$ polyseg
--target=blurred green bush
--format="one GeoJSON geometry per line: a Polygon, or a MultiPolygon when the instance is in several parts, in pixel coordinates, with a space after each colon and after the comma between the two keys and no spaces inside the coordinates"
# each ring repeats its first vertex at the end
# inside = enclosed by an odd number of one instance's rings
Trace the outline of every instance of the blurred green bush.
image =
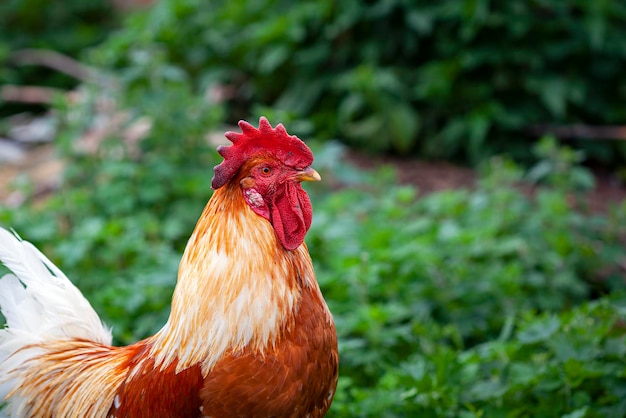
{"type": "MultiPolygon", "coordinates": [[[[575,417],[618,417],[626,413],[625,390],[626,329],[622,320],[626,311],[623,276],[615,261],[626,256],[623,242],[625,206],[617,207],[611,216],[584,215],[570,209],[571,193],[581,185],[558,181],[564,173],[553,170],[545,183],[553,186],[539,186],[533,199],[526,196],[514,186],[524,177],[523,172],[509,160],[497,158],[488,164],[477,189],[439,192],[416,200],[415,190],[409,187],[383,187],[375,192],[352,190],[327,195],[315,202],[316,216],[307,240],[316,265],[319,281],[334,314],[340,338],[340,386],[330,416],[341,417],[575,417]]],[[[569,154],[569,150],[560,150],[539,163],[552,166],[569,154]]],[[[375,178],[367,179],[368,187],[377,187],[375,178]]],[[[544,141],[540,154],[552,141],[544,141]]],[[[575,165],[568,171],[582,169],[575,165]]]]}
{"type": "MultiPolygon", "coordinates": [[[[623,2],[568,0],[493,2],[485,0],[446,0],[438,2],[397,0],[359,1],[314,0],[295,2],[280,0],[209,1],[191,0],[163,1],[147,12],[132,17],[124,27],[93,53],[97,63],[123,68],[127,78],[140,85],[153,74],[143,69],[153,56],[162,62],[171,78],[186,78],[196,87],[224,94],[228,100],[228,117],[231,121],[265,113],[298,127],[299,134],[340,139],[363,149],[478,162],[495,153],[507,152],[519,158],[528,158],[532,136],[525,130],[535,124],[549,123],[562,124],[585,123],[593,125],[620,124],[626,120],[626,90],[620,73],[626,53],[626,6],[623,2]]],[[[623,162],[626,148],[621,144],[580,143],[592,161],[623,162]]]]}
{"type": "MultiPolygon", "coordinates": [[[[54,70],[40,66],[17,64],[12,54],[22,49],[43,49],[56,51],[78,59],[85,48],[93,46],[103,41],[108,33],[119,24],[119,18],[112,6],[112,2],[107,0],[69,0],[61,2],[42,0],[5,0],[0,3],[0,86],[5,84],[18,85],[30,85],[63,88],[69,88],[77,85],[80,81],[54,70]]],[[[20,111],[33,110],[42,110],[42,107],[13,102],[3,103],[0,97],[0,118],[20,111]]]]}

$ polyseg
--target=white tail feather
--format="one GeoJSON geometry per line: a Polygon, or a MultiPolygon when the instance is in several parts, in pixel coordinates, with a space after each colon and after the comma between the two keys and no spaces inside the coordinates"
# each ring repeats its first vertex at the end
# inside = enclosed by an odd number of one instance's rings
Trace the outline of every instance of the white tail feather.
{"type": "Polygon", "coordinates": [[[41,351],[36,349],[21,350],[22,348],[51,341],[74,339],[82,339],[110,346],[112,339],[110,329],[104,326],[97,314],[81,293],[55,265],[29,242],[23,241],[7,230],[0,228],[0,262],[10,269],[12,273],[0,278],[0,309],[8,325],[0,331],[0,404],[15,383],[2,379],[9,371],[19,367],[41,351]]]}

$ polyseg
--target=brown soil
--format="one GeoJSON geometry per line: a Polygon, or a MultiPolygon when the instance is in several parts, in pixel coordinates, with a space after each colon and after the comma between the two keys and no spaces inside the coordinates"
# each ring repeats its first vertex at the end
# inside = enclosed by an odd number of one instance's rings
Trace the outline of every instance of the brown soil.
{"type": "Polygon", "coordinates": [[[25,181],[32,185],[32,190],[36,198],[43,197],[56,189],[60,181],[64,166],[61,160],[57,156],[51,143],[34,147],[28,151],[24,158],[14,162],[0,162],[0,204],[5,204],[11,206],[19,206],[26,197],[23,192],[16,188],[16,184],[23,176],[25,181]]]}
{"type": "MultiPolygon", "coordinates": [[[[472,188],[476,185],[477,175],[473,169],[462,167],[446,162],[429,162],[411,159],[392,157],[381,157],[352,152],[348,159],[360,168],[371,169],[386,164],[396,167],[399,183],[417,186],[420,193],[427,194],[441,190],[463,188],[472,188]]],[[[599,169],[593,169],[596,187],[587,194],[589,208],[594,212],[605,212],[612,206],[626,200],[626,185],[619,181],[616,176],[599,169]]],[[[529,186],[520,186],[525,193],[532,195],[535,190],[529,186]]]]}
{"type": "Polygon", "coordinates": [[[413,159],[396,158],[387,156],[383,157],[369,155],[355,152],[351,152],[348,159],[358,167],[366,170],[376,168],[385,165],[390,165],[394,167],[397,173],[398,181],[402,184],[414,185],[418,188],[420,192],[426,194],[442,190],[460,188],[471,188],[475,186],[477,177],[473,169],[458,166],[445,162],[429,162],[413,159]]]}

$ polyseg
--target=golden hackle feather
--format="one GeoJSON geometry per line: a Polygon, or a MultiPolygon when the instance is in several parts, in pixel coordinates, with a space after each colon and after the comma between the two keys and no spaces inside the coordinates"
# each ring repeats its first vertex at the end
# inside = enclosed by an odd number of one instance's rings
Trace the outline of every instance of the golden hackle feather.
{"type": "Polygon", "coordinates": [[[216,191],[196,227],[181,261],[179,281],[172,300],[172,310],[167,324],[154,338],[154,346],[151,353],[162,368],[176,360],[178,370],[200,362],[205,376],[226,350],[236,350],[249,346],[261,351],[278,337],[277,333],[289,318],[299,295],[295,280],[301,270],[305,285],[317,287],[310,258],[304,245],[291,253],[279,245],[269,223],[265,222],[248,208],[241,194],[223,187],[216,191]]]}

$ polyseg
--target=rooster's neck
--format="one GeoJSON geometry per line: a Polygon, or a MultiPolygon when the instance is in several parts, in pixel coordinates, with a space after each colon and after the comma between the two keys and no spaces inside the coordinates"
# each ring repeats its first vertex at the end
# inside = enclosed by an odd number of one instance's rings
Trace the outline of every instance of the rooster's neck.
{"type": "Polygon", "coordinates": [[[175,362],[177,370],[200,364],[205,375],[224,354],[246,349],[262,351],[276,342],[282,330],[292,321],[300,300],[303,286],[317,287],[310,258],[305,244],[293,251],[287,251],[278,242],[269,221],[255,214],[247,205],[238,186],[226,186],[217,190],[207,205],[188,243],[180,265],[178,281],[173,297],[170,317],[163,329],[154,336],[152,354],[157,364],[167,367],[175,362]]]}

